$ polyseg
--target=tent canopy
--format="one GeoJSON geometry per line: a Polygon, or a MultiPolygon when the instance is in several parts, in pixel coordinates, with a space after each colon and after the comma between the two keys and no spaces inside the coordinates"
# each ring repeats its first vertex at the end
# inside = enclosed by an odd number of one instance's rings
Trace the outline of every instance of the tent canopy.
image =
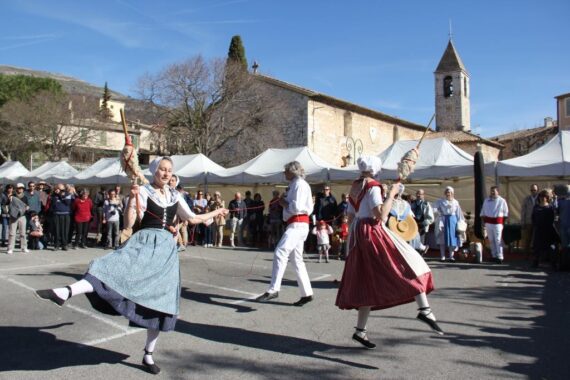
{"type": "MultiPolygon", "coordinates": [[[[174,174],[176,174],[182,182],[186,183],[191,182],[204,182],[208,173],[223,173],[226,169],[216,163],[203,154],[195,154],[191,155],[177,155],[169,156],[172,158],[174,166],[174,174]]],[[[142,173],[150,180],[152,176],[149,170],[145,169],[142,173]]]]}
{"type": "Polygon", "coordinates": [[[497,172],[500,177],[509,177],[513,176],[522,177],[549,176],[570,176],[570,131],[560,131],[555,137],[539,148],[523,156],[522,156],[498,162],[497,172]]]}
{"type": "MultiPolygon", "coordinates": [[[[457,177],[465,177],[473,175],[473,157],[469,154],[453,144],[447,138],[425,139],[420,146],[420,151],[419,158],[416,164],[414,173],[409,176],[410,180],[433,179],[439,179],[457,177]]],[[[416,146],[419,140],[404,140],[395,142],[384,151],[378,155],[382,161],[382,170],[378,178],[393,180],[398,177],[397,170],[397,165],[405,154],[416,146]]],[[[331,180],[346,180],[358,178],[358,169],[355,164],[349,167],[341,169],[331,169],[330,176],[331,180]]],[[[495,164],[491,163],[485,166],[489,176],[492,172],[495,164]]]]}
{"type": "Polygon", "coordinates": [[[8,183],[13,182],[13,180],[19,177],[26,176],[29,172],[20,162],[16,161],[5,161],[0,167],[0,183],[8,183]]]}
{"type": "Polygon", "coordinates": [[[72,179],[75,184],[92,185],[104,185],[125,184],[129,184],[130,181],[121,167],[120,160],[119,158],[114,157],[112,158],[102,158],[89,167],[74,176],[72,179]]]}
{"type": "Polygon", "coordinates": [[[314,182],[324,182],[328,181],[328,170],[331,165],[311,151],[306,147],[295,147],[297,148],[279,149],[269,149],[244,164],[230,168],[218,173],[210,173],[208,176],[208,183],[243,184],[266,183],[282,183],[286,181],[283,171],[285,164],[294,161],[299,161],[305,170],[306,180],[314,182]]]}
{"type": "Polygon", "coordinates": [[[21,180],[25,180],[29,181],[32,180],[37,181],[42,180],[46,181],[51,182],[62,180],[66,180],[73,176],[79,172],[65,161],[61,161],[57,162],[47,162],[27,174],[27,175],[20,177],[21,180]]]}

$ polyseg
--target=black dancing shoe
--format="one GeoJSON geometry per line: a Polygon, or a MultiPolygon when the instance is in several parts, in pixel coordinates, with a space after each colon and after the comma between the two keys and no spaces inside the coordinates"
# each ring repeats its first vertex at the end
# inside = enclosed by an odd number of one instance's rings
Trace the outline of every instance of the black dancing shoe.
{"type": "Polygon", "coordinates": [[[416,318],[425,323],[435,332],[440,335],[444,335],[444,334],[443,330],[439,327],[436,321],[429,318],[428,319],[428,315],[432,313],[431,310],[428,314],[424,314],[420,311],[417,316],[418,317],[416,318]]]}
{"type": "Polygon", "coordinates": [[[278,292],[276,292],[272,293],[266,292],[260,296],[256,298],[256,301],[260,302],[264,302],[268,301],[272,299],[278,298],[278,292]]]}
{"type": "Polygon", "coordinates": [[[364,329],[358,329],[357,327],[357,331],[360,332],[364,333],[364,337],[359,336],[357,333],[354,333],[352,337],[353,340],[359,343],[368,349],[374,349],[377,345],[373,343],[368,340],[366,334],[366,330],[364,329]]]}
{"type": "Polygon", "coordinates": [[[310,296],[301,297],[297,302],[293,303],[294,306],[298,306],[299,307],[304,305],[314,300],[312,295],[310,296]]]}
{"type": "MultiPolygon", "coordinates": [[[[33,293],[40,299],[50,301],[54,303],[58,306],[61,307],[66,301],[58,296],[52,289],[45,289],[43,290],[37,290],[33,293]]],[[[70,287],[66,286],[69,292],[69,296],[68,299],[71,298],[72,292],[70,287]]]]}
{"type": "MultiPolygon", "coordinates": [[[[159,374],[161,370],[156,364],[149,364],[145,362],[145,359],[143,355],[143,358],[142,363],[146,371],[152,374],[159,374]]],[[[145,350],[144,349],[145,355],[147,355],[152,356],[153,352],[149,352],[145,350]]]]}

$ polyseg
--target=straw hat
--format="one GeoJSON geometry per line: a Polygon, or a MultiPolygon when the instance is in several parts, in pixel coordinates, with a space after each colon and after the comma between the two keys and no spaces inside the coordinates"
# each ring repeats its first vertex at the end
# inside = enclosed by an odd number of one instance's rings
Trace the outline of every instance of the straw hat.
{"type": "Polygon", "coordinates": [[[404,220],[398,221],[396,217],[391,216],[388,220],[388,228],[393,232],[400,236],[403,240],[407,241],[411,241],[418,233],[418,227],[416,222],[413,218],[411,212],[404,220]]]}

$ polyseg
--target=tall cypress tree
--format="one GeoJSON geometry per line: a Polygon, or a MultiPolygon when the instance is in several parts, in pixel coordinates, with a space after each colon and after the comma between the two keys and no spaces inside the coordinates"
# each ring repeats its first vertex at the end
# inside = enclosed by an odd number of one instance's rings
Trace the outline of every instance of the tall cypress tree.
{"type": "Polygon", "coordinates": [[[111,112],[108,105],[108,101],[111,99],[111,95],[108,86],[107,82],[105,82],[105,84],[102,98],[102,102],[100,111],[101,117],[103,120],[107,120],[111,118],[111,112]]]}
{"type": "Polygon", "coordinates": [[[229,48],[227,63],[238,63],[243,70],[247,70],[248,66],[244,48],[241,37],[238,34],[232,37],[229,48]]]}

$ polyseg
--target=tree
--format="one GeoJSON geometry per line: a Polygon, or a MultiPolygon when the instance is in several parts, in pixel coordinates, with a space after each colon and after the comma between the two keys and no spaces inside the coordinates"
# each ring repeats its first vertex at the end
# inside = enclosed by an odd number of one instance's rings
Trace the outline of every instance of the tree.
{"type": "Polygon", "coordinates": [[[106,121],[112,118],[112,113],[109,107],[108,103],[111,98],[111,95],[108,86],[107,82],[105,82],[100,109],[100,117],[102,121],[106,121]]]}
{"type": "Polygon", "coordinates": [[[200,55],[182,62],[170,65],[155,75],[147,74],[139,80],[138,86],[140,95],[160,112],[164,123],[158,132],[162,137],[160,151],[166,154],[181,154],[202,153],[209,157],[214,152],[229,148],[231,144],[246,143],[247,147],[239,150],[232,158],[236,160],[251,158],[252,151],[257,154],[267,146],[282,145],[277,141],[282,138],[264,127],[264,120],[270,115],[279,111],[279,103],[265,93],[263,88],[253,76],[234,65],[226,65],[223,60],[217,59],[206,61],[200,55]]]}
{"type": "Polygon", "coordinates": [[[242,70],[247,71],[248,67],[247,60],[244,47],[242,43],[242,39],[238,34],[232,37],[229,48],[227,61],[227,65],[230,66],[234,64],[238,65],[242,70]]]}
{"type": "Polygon", "coordinates": [[[27,100],[14,99],[6,103],[0,110],[0,134],[8,137],[0,150],[0,157],[7,159],[9,152],[16,152],[24,150],[28,152],[32,151],[43,150],[50,161],[57,161],[68,156],[73,148],[80,145],[88,145],[95,132],[86,125],[95,118],[97,108],[94,104],[79,96],[75,97],[65,94],[54,94],[49,91],[41,91],[27,100]]]}
{"type": "Polygon", "coordinates": [[[12,99],[23,100],[27,100],[38,92],[41,91],[47,91],[54,94],[62,94],[62,87],[60,83],[53,79],[36,77],[25,75],[6,75],[0,74],[0,107],[12,99]]]}

